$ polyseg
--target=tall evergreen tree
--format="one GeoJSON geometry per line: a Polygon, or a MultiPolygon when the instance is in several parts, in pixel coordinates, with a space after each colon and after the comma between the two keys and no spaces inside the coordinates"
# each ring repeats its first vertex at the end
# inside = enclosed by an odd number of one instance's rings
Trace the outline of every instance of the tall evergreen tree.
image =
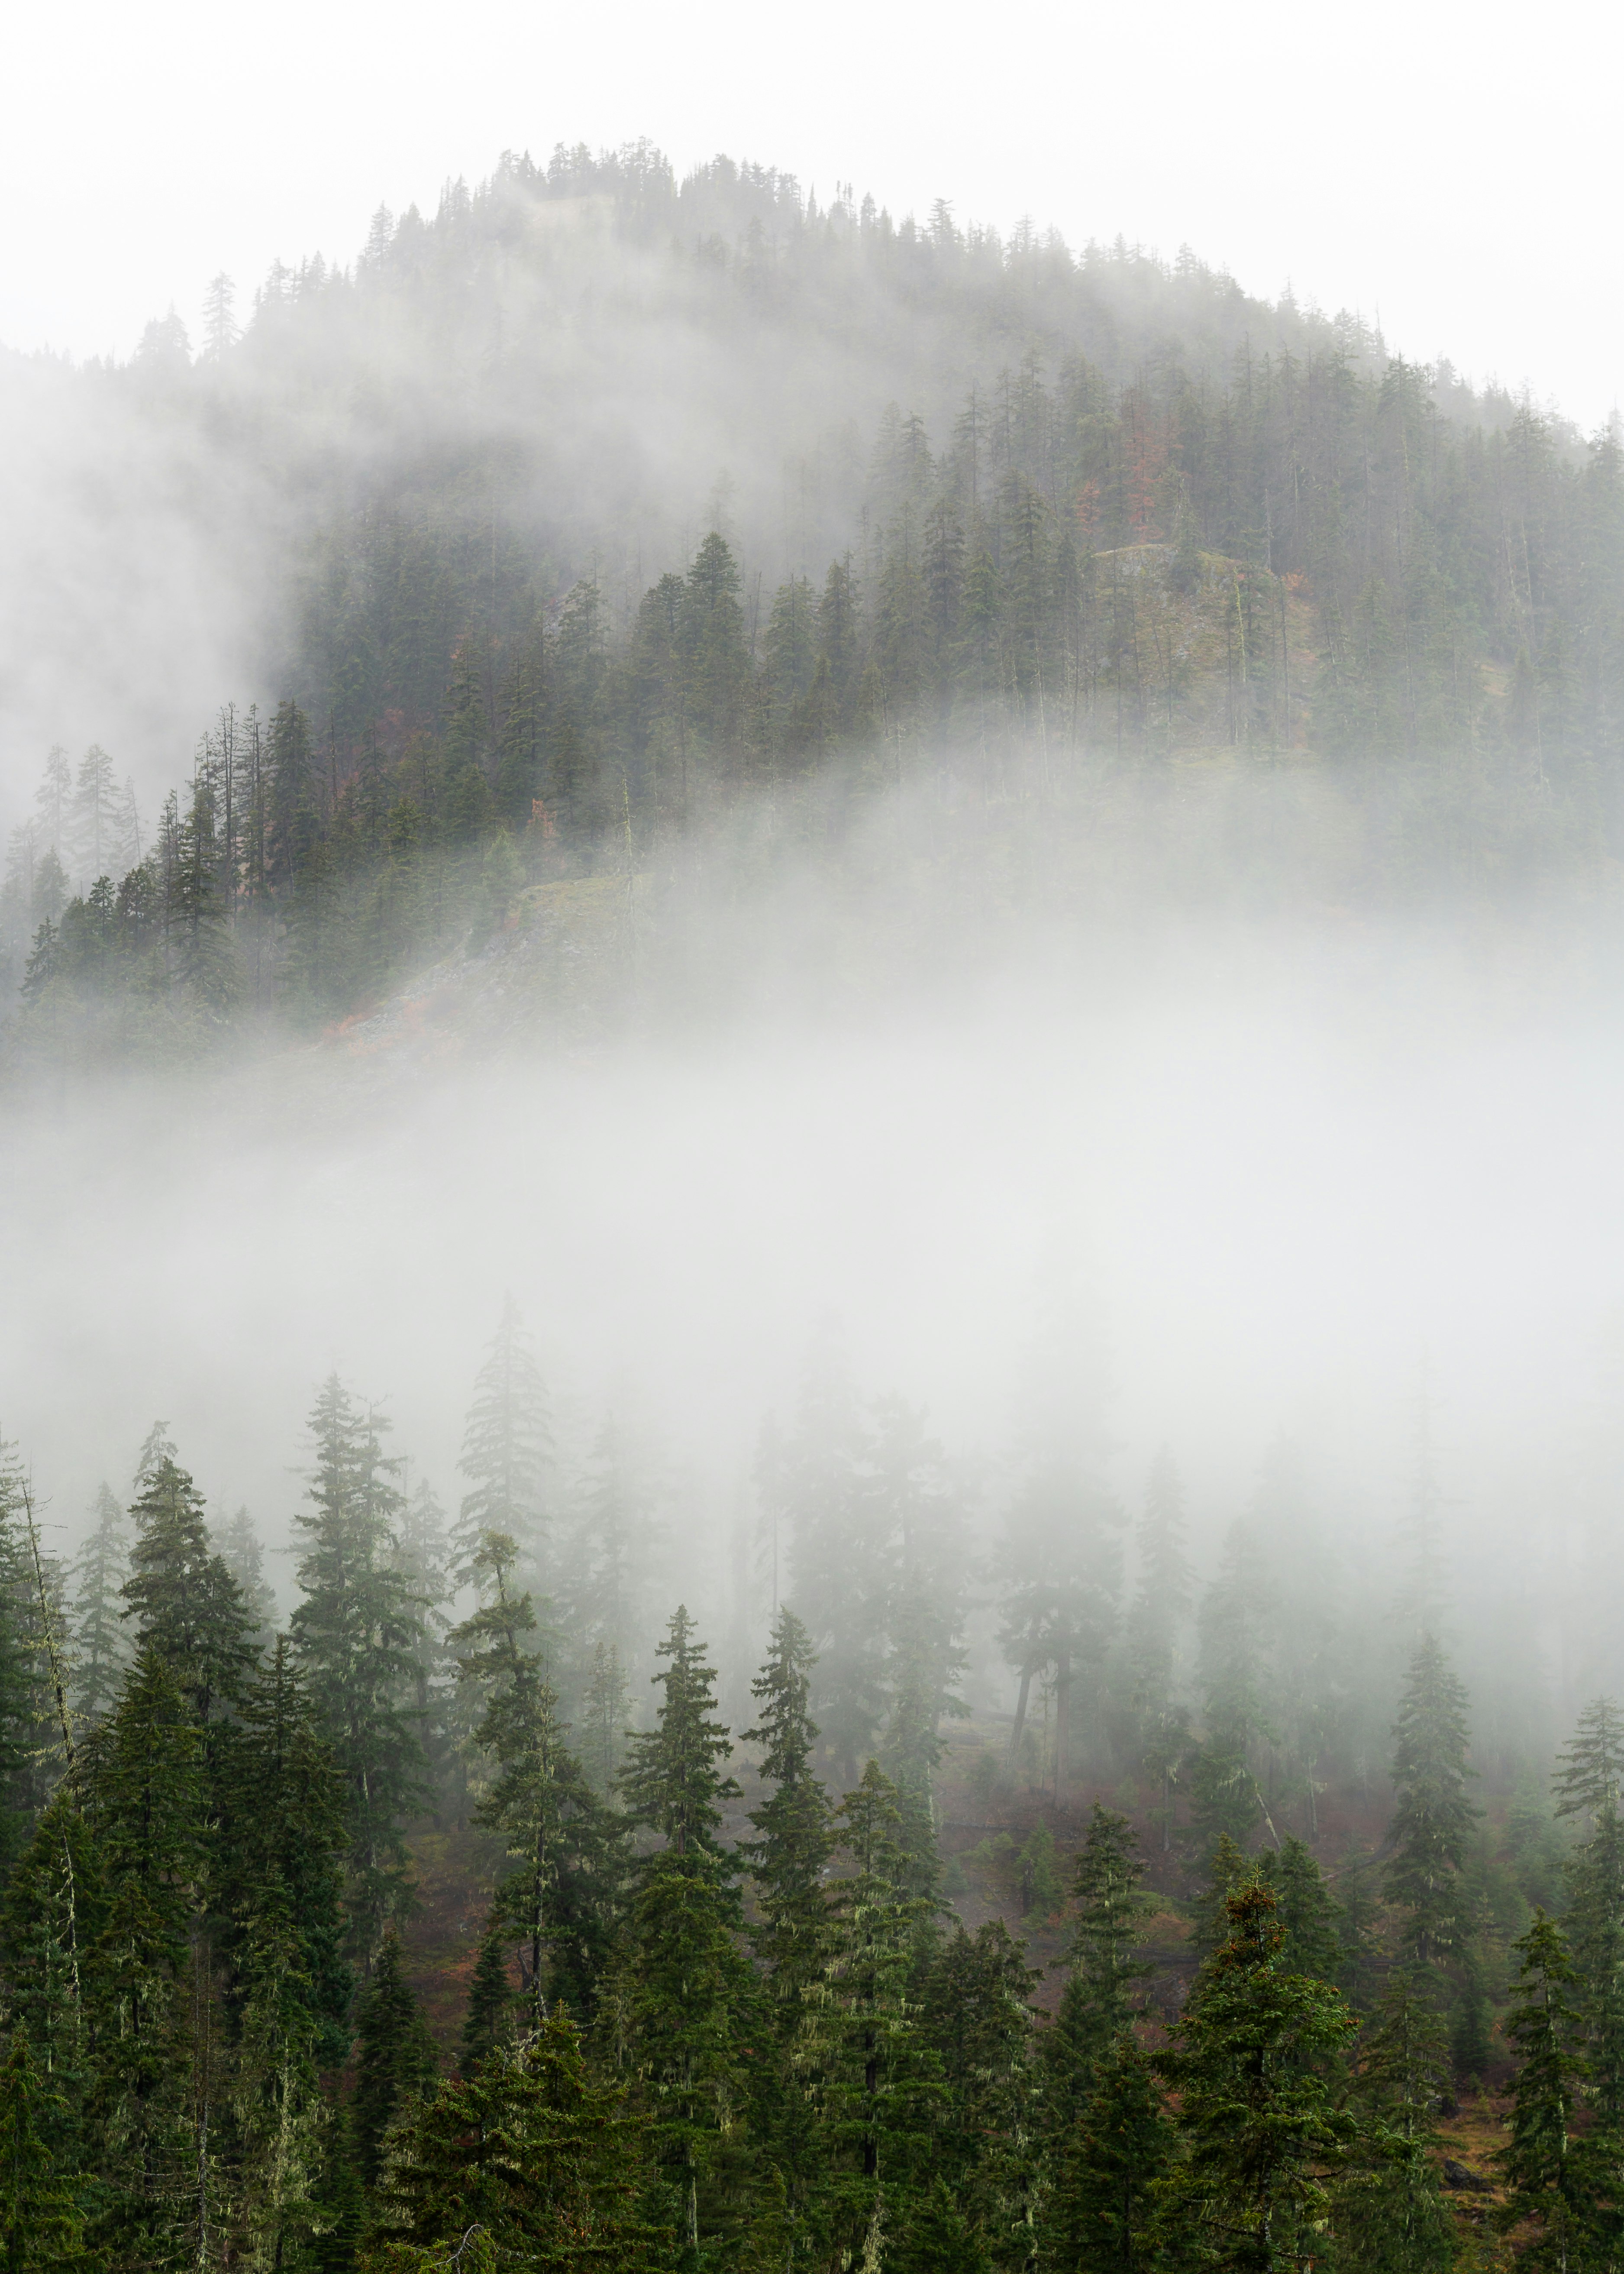
{"type": "Polygon", "coordinates": [[[1137,1837],[1127,1817],[1108,1811],[1096,1798],[1073,1879],[1072,1894],[1078,1907],[1068,1957],[1069,1969],[1057,2014],[1042,2041],[1055,2122],[1073,2122],[1094,2088],[1095,2071],[1108,2051],[1131,2022],[1139,1986],[1151,1970],[1134,1955],[1142,1941],[1144,1867],[1139,1855],[1137,1837]]]}
{"type": "Polygon", "coordinates": [[[1440,1642],[1427,1635],[1414,1654],[1396,1727],[1393,1776],[1397,1802],[1387,1835],[1395,1852],[1386,1871],[1389,1897],[1409,1913],[1410,1944],[1422,1962],[1461,1946],[1471,1931],[1470,1901],[1462,1878],[1471,1825],[1480,1813],[1468,1800],[1468,1698],[1440,1642]]]}
{"type": "Polygon", "coordinates": [[[1442,2193],[1433,2156],[1441,2141],[1436,2114],[1450,2092],[1449,2035],[1423,1970],[1398,1967],[1389,1974],[1376,2012],[1360,2032],[1354,2095],[1363,2127],[1336,2222],[1335,2264],[1350,2270],[1380,2267],[1395,2274],[1445,2274],[1455,2259],[1455,2226],[1442,2193]]]}
{"type": "Polygon", "coordinates": [[[366,2188],[375,2190],[384,2172],[387,2135],[392,2127],[410,2120],[419,2103],[430,2097],[438,2073],[438,2059],[416,1996],[405,1977],[398,1938],[392,1929],[386,1933],[357,2011],[356,2082],[352,2118],[357,2166],[366,2188]]]}
{"type": "Polygon", "coordinates": [[[493,1531],[518,1540],[527,1560],[544,1570],[548,1524],[547,1484],[553,1453],[550,1407],[545,1388],[516,1304],[510,1294],[505,1298],[501,1319],[479,1371],[466,1422],[459,1467],[470,1485],[462,1502],[454,1544],[458,1583],[465,1584],[482,1534],[493,1531]]]}
{"type": "Polygon", "coordinates": [[[1169,2216],[1188,2243],[1218,2265],[1270,2274],[1309,2259],[1333,2205],[1331,2182],[1355,2133],[1352,2120],[1339,2110],[1326,2063],[1343,2052],[1357,2026],[1335,1989],[1286,1969],[1275,1898],[1255,1879],[1229,1897],[1229,1937],[1204,1963],[1159,2066],[1176,2091],[1184,2155],[1169,2185],[1169,2216]]]}
{"type": "Polygon", "coordinates": [[[810,1678],[816,1660],[806,1629],[793,1611],[782,1606],[774,1622],[768,1659],[751,1688],[761,1711],[757,1727],[743,1733],[743,1741],[763,1748],[759,1774],[772,1791],[749,1818],[758,1837],[742,1849],[755,1883],[762,1924],[756,1937],[756,1951],[769,1971],[783,2029],[792,2034],[799,2026],[802,1997],[823,1962],[825,1918],[823,1879],[832,1846],[829,1803],[812,1766],[818,1731],[809,1714],[810,1678]]]}
{"type": "Polygon", "coordinates": [[[320,1725],[330,1740],[345,1787],[350,1831],[350,1911],[358,1954],[367,1959],[405,1895],[402,1820],[420,1803],[422,1750],[414,1712],[417,1657],[423,1638],[420,1606],[395,1558],[402,1500],[383,1448],[384,1420],[375,1409],[362,1409],[335,1374],[323,1385],[310,1421],[315,1455],[307,1496],[309,1507],[295,1518],[305,1540],[297,1574],[304,1596],[292,1615],[290,1633],[320,1725]]]}
{"type": "Polygon", "coordinates": [[[1575,2105],[1588,2069],[1583,2053],[1583,2023],[1572,1993],[1576,1977],[1562,1931],[1538,1909],[1528,1931],[1512,1945],[1521,1962],[1506,2031],[1517,2053],[1509,2142],[1498,2157],[1507,2188],[1500,2218],[1507,2228],[1534,2221],[1538,2239],[1522,2255],[1529,2263],[1576,2274],[1578,2269],[1610,2263],[1613,2249],[1601,2248],[1607,2219],[1602,2204],[1613,2196],[1618,2142],[1574,2137],[1575,2105]]]}
{"type": "Polygon", "coordinates": [[[128,1536],[122,1510],[109,1485],[101,1485],[94,1509],[95,1525],[73,1567],[76,1585],[71,1627],[74,1708],[78,1715],[94,1720],[113,1702],[131,1655],[127,1631],[122,1623],[121,1591],[128,1571],[128,1536]]]}
{"type": "Polygon", "coordinates": [[[121,1590],[139,1650],[156,1656],[170,1668],[200,1722],[207,1722],[217,1707],[234,1699],[247,1679],[255,1655],[249,1638],[253,1624],[237,1583],[210,1542],[202,1499],[190,1476],[165,1452],[148,1472],[131,1512],[137,1531],[130,1575],[121,1590]]]}
{"type": "Polygon", "coordinates": [[[1564,1749],[1556,1780],[1559,1817],[1582,1816],[1589,1834],[1567,1861],[1568,1909],[1562,1924],[1579,1974],[1575,1993],[1586,2029],[1589,2070],[1587,2093],[1601,2128],[1612,2137],[1624,2138],[1624,1826],[1620,1814],[1620,1782],[1624,1772],[1624,1721],[1613,1701],[1603,1698],[1583,1711],[1575,1739],[1564,1749]]]}
{"type": "Polygon", "coordinates": [[[1159,2233],[1161,2199],[1177,2151],[1174,2125],[1151,2063],[1131,2029],[1123,2029],[1094,2067],[1088,2096],[1056,2146],[1052,2191],[1042,2210],[1041,2264],[1073,2274],[1155,2274],[1177,2260],[1159,2233]]]}

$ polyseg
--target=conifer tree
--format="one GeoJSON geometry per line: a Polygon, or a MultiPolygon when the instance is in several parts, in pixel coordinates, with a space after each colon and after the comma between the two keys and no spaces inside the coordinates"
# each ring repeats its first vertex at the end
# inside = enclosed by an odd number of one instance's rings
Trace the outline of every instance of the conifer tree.
{"type": "Polygon", "coordinates": [[[35,2062],[26,2030],[13,2033],[8,2056],[0,2069],[0,2263],[8,2274],[62,2274],[86,2263],[81,2248],[82,2220],[72,2189],[57,2172],[44,2133],[65,2105],[35,2062]]]}
{"type": "Polygon", "coordinates": [[[629,1698],[628,1687],[614,1647],[600,1641],[596,1644],[583,1698],[581,1759],[583,1769],[599,1799],[608,1800],[622,1760],[629,1698]]]}
{"type": "Polygon", "coordinates": [[[392,1929],[384,1937],[370,1979],[359,2000],[357,2016],[355,2095],[351,2111],[357,2163],[363,2183],[369,2190],[376,2188],[384,2167],[386,2137],[392,2126],[410,2120],[417,2103],[429,2097],[439,2070],[433,2044],[416,1997],[404,1976],[399,1939],[392,1929]]]}
{"type": "Polygon", "coordinates": [[[467,2268],[475,2243],[487,2253],[473,2265],[531,2267],[581,2274],[603,2267],[628,2274],[670,2266],[673,2239],[643,2218],[639,2196],[646,2169],[648,2121],[629,2109],[624,2087],[592,2076],[574,2024],[554,2016],[515,2047],[498,2047],[472,2074],[447,2085],[399,2135],[362,2258],[367,2274],[397,2274],[452,2263],[455,2249],[467,2268]]]}
{"type": "Polygon", "coordinates": [[[477,1374],[464,1432],[459,1470],[469,1480],[455,1536],[455,1570],[459,1584],[466,1584],[482,1534],[492,1531],[516,1540],[529,1562],[544,1569],[547,1526],[546,1485],[553,1457],[551,1419],[546,1391],[518,1309],[510,1293],[506,1297],[498,1329],[477,1374]]]}
{"type": "Polygon", "coordinates": [[[460,2044],[460,2067],[463,2078],[472,2078],[497,2048],[509,2040],[515,2016],[515,1999],[509,1969],[513,1932],[498,1910],[493,1909],[477,1949],[460,2044]]]}
{"type": "Polygon", "coordinates": [[[1025,1949],[996,1919],[969,1933],[959,1926],[942,1941],[918,1979],[920,2027],[937,2066],[944,2094],[936,2116],[936,2168],[951,2187],[974,2238],[995,2246],[1000,2257],[1027,2227],[1038,2183],[1031,1995],[1041,1975],[1026,1965],[1025,1949]]]}
{"type": "Polygon", "coordinates": [[[1138,1987],[1151,1970],[1135,1959],[1146,1909],[1137,1836],[1126,1817],[1109,1811],[1095,1799],[1073,1879],[1072,1894],[1078,1908],[1068,1957],[1069,1970],[1056,2017],[1042,2040],[1051,2103],[1057,2123],[1074,2120],[1090,2092],[1097,2066],[1132,2020],[1138,1987]]]}
{"type": "Polygon", "coordinates": [[[728,1732],[713,1717],[713,1675],[685,1608],[680,1607],[658,1650],[668,1665],[652,1679],[664,1693],[655,1729],[635,1736],[618,1781],[630,1819],[661,1835],[666,1844],[642,1865],[628,1916],[623,1992],[634,2056],[654,2127],[655,2155],[680,2234],[695,2265],[705,2240],[726,2233],[738,2217],[736,2112],[749,2094],[741,2045],[758,1998],[755,1977],[734,1937],[739,1914],[733,1862],[718,1841],[722,1803],[740,1791],[720,1766],[732,1751],[728,1732]]]}
{"type": "Polygon", "coordinates": [[[777,1505],[791,1543],[792,1593],[817,1657],[809,1706],[839,1772],[854,1785],[862,1762],[872,1748],[884,1713],[889,1580],[883,1547],[865,1518],[864,1488],[869,1449],[868,1435],[838,1337],[830,1330],[808,1354],[793,1427],[785,1440],[775,1478],[777,1505]]]}
{"type": "Polygon", "coordinates": [[[1624,1721],[1613,1701],[1603,1698],[1583,1710],[1575,1739],[1564,1751],[1556,1780],[1559,1816],[1583,1816],[1589,1835],[1568,1859],[1567,1868],[1568,1907],[1563,1924],[1579,1976],[1575,1993],[1585,2024],[1590,2073],[1586,2092],[1602,2129],[1612,2137],[1624,2138],[1624,1826],[1620,1815],[1620,1782],[1624,1772],[1624,1721]]]}
{"type": "Polygon", "coordinates": [[[1273,1892],[1254,1878],[1228,1898],[1229,1937],[1203,1965],[1159,2067],[1177,2093],[1184,2155],[1169,2183],[1169,2213],[1177,2231],[1223,2265],[1263,2269],[1294,2267],[1313,2253],[1312,2239],[1332,2211],[1331,2178],[1343,2161],[1355,2126],[1339,2109],[1324,2064],[1344,2051],[1356,2026],[1335,1989],[1286,1969],[1282,1959],[1283,1935],[1273,1892]]]}
{"type": "Polygon", "coordinates": [[[345,1788],[350,1831],[350,1911],[359,1953],[367,1956],[404,1895],[402,1820],[420,1801],[422,1751],[414,1710],[418,1653],[423,1640],[420,1606],[395,1558],[402,1502],[383,1446],[384,1421],[375,1410],[361,1409],[335,1374],[322,1388],[310,1421],[316,1457],[307,1495],[310,1509],[295,1518],[306,1540],[297,1574],[304,1596],[290,1620],[292,1639],[320,1725],[331,1743],[345,1788]]]}
{"type": "Polygon", "coordinates": [[[853,1868],[831,1882],[827,1960],[822,1982],[808,1994],[801,2057],[831,2158],[830,2212],[838,2245],[856,2258],[902,2215],[924,2166],[926,2148],[943,2094],[939,2064],[924,2037],[911,1982],[932,1924],[930,1903],[912,1892],[895,1794],[877,1764],[870,1762],[859,1786],[844,1798],[835,1816],[837,1836],[853,1868]]]}
{"type": "Polygon", "coordinates": [[[802,1996],[822,1962],[825,1913],[823,1881],[832,1844],[829,1803],[811,1764],[818,1731],[809,1714],[810,1678],[816,1660],[805,1626],[788,1607],[781,1607],[774,1623],[768,1659],[751,1689],[760,1708],[759,1723],[742,1738],[763,1748],[759,1773],[772,1793],[749,1818],[759,1836],[742,1849],[755,1883],[763,1924],[755,1940],[778,2000],[780,2029],[792,2034],[799,2026],[802,1996]]]}
{"type": "Polygon", "coordinates": [[[267,1648],[280,1623],[276,1595],[264,1572],[264,1547],[245,1505],[215,1534],[216,1551],[239,1591],[246,1615],[252,1623],[250,1636],[256,1649],[267,1648]]]}
{"type": "Polygon", "coordinates": [[[1304,1844],[1294,1835],[1287,1835],[1277,1853],[1264,1852],[1260,1874],[1276,1895],[1279,1922],[1284,1936],[1281,1959],[1289,1970],[1329,1982],[1337,1980],[1342,1968],[1343,1950],[1335,1928],[1339,1912],[1318,1863],[1304,1844]]]}
{"type": "Polygon", "coordinates": [[[224,1561],[212,1550],[201,1497],[189,1474],[166,1452],[149,1469],[131,1513],[137,1531],[130,1575],[121,1590],[139,1651],[155,1655],[171,1668],[200,1724],[207,1722],[217,1706],[236,1698],[253,1662],[251,1615],[224,1561]]]}
{"type": "Polygon", "coordinates": [[[1177,2152],[1174,2126],[1149,2059],[1129,2028],[1122,2029],[1094,2065],[1086,2097],[1056,2143],[1052,2188],[1042,2216],[1042,2263],[1070,2274],[1156,2274],[1176,2260],[1162,2247],[1158,2231],[1160,2198],[1177,2152]]]}
{"type": "Polygon", "coordinates": [[[128,1570],[127,1536],[123,1512],[109,1485],[101,1485],[94,1509],[95,1525],[73,1568],[76,1583],[72,1623],[73,1706],[77,1715],[92,1720],[105,1712],[113,1700],[130,1659],[129,1634],[122,1623],[121,1592],[128,1570]]]}
{"type": "Polygon", "coordinates": [[[1455,2259],[1455,2228],[1432,2157],[1441,2138],[1435,2118],[1450,2089],[1448,2035],[1423,1970],[1395,1967],[1389,1975],[1376,2012],[1360,2032],[1354,2092],[1363,2127],[1337,2219],[1338,2266],[1390,2269],[1392,2274],[1444,2274],[1455,2259]]]}
{"type": "Polygon", "coordinates": [[[496,1774],[477,1805],[477,1821],[503,1836],[515,1867],[498,1884],[496,1912],[522,1942],[526,1990],[540,2018],[556,1974],[578,2008],[586,2002],[605,1959],[612,1901],[613,1835],[605,1811],[565,1745],[555,1692],[524,1642],[537,1626],[530,1595],[511,1596],[508,1586],[519,1548],[510,1536],[486,1532],[473,1565],[487,1600],[451,1638],[468,1682],[484,1689],[486,1702],[474,1739],[496,1764],[496,1774]]]}
{"type": "Polygon", "coordinates": [[[1197,1824],[1209,1839],[1224,1834],[1244,1847],[1259,1829],[1264,1809],[1252,1764],[1258,1743],[1274,1735],[1267,1699],[1267,1612],[1272,1601],[1266,1556],[1255,1525],[1238,1518],[1227,1537],[1219,1574],[1203,1598],[1199,1618],[1205,1737],[1194,1761],[1191,1781],[1192,1809],[1197,1824]]]}
{"type": "Polygon", "coordinates": [[[1385,1875],[1389,1896],[1410,1913],[1411,1945],[1421,1962],[1461,1946],[1470,1931],[1470,1906],[1462,1876],[1472,1823],[1480,1813],[1467,1799],[1469,1736],[1466,1693],[1436,1638],[1426,1636],[1415,1653],[1395,1733],[1394,1781],[1397,1803],[1387,1836],[1395,1851],[1385,1875]]]}
{"type": "Polygon", "coordinates": [[[622,1669],[644,1660],[647,1629],[645,1608],[666,1528],[658,1515],[658,1494],[648,1449],[622,1413],[611,1410],[602,1417],[583,1482],[568,1591],[572,1612],[581,1632],[622,1669]]]}
{"type": "Polygon", "coordinates": [[[1576,1976],[1562,1930],[1538,1909],[1529,1930],[1512,1945],[1521,1962],[1506,2028],[1519,2060],[1514,2081],[1509,2142],[1498,2157],[1507,2189],[1499,2218],[1507,2229],[1533,2220],[1538,2238],[1524,2255],[1530,2263],[1567,2270],[1608,2263],[1596,2247],[1602,2240],[1604,2190],[1610,2198],[1617,2142],[1574,2137],[1575,2105],[1588,2070],[1583,2052],[1583,2024],[1573,1994],[1576,1976]]]}
{"type": "Polygon", "coordinates": [[[716,1837],[722,1821],[721,1802],[739,1796],[740,1787],[718,1765],[733,1752],[729,1730],[713,1718],[715,1670],[707,1663],[686,1606],[678,1606],[657,1653],[668,1666],[650,1679],[664,1693],[655,1728],[631,1736],[628,1758],[617,1781],[630,1819],[662,1835],[674,1856],[712,1877],[725,1878],[732,1868],[716,1837]]]}

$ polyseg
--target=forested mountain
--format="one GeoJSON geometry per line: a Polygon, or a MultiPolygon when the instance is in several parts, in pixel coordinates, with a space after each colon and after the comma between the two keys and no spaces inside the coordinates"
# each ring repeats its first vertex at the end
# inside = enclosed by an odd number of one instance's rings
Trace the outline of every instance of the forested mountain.
{"type": "MultiPolygon", "coordinates": [[[[330,1377],[308,1416],[291,1615],[266,1589],[254,1524],[214,1521],[165,1425],[154,1425],[124,1499],[106,1486],[71,1567],[44,1547],[35,1494],[12,1455],[0,1477],[1,1984],[11,2046],[0,2079],[0,2237],[17,2266],[435,2270],[514,2267],[1103,2270],[1327,2263],[1353,2270],[1610,2262],[1620,2141],[1619,1711],[1600,1697],[1562,1748],[1526,1707],[1504,1736],[1477,1716],[1447,1636],[1469,1599],[1449,1549],[1424,1403],[1409,1525],[1365,1585],[1325,1533],[1294,1449],[1276,1446],[1214,1564],[1193,1560],[1182,1476],[1165,1452],[1126,1506],[1040,1344],[1009,1469],[991,1497],[903,1398],[862,1395],[830,1338],[811,1352],[795,1411],[763,1433],[756,1465],[754,1576],[731,1604],[701,1543],[672,1536],[659,1464],[608,1415],[580,1463],[563,1457],[531,1339],[510,1299],[473,1380],[453,1514],[406,1473],[382,1411],[330,1377]],[[680,1585],[709,1595],[742,1663],[715,1658],[680,1585]],[[1482,2130],[1485,2085],[1504,2094],[1505,2146],[1482,2130]],[[1018,1688],[1013,1717],[974,1701],[1018,1688]]],[[[1471,1652],[1502,1698],[1517,1676],[1471,1652]]]]}
{"type": "Polygon", "coordinates": [[[263,596],[258,702],[223,707],[170,800],[144,832],[114,759],[54,749],[33,810],[13,830],[4,898],[5,953],[31,1005],[90,1011],[124,1048],[147,1046],[156,1018],[194,1035],[244,1008],[328,1019],[372,1001],[416,965],[506,922],[528,881],[661,870],[685,840],[744,810],[765,848],[829,841],[831,809],[924,778],[997,839],[1011,811],[1040,807],[1085,843],[1147,792],[1181,796],[1192,772],[1309,778],[1327,802],[1310,860],[1328,892],[1387,900],[1440,884],[1474,890],[1617,855],[1624,712],[1624,458],[1610,431],[1584,442],[1541,410],[1403,361],[1357,320],[1255,301],[1195,260],[958,227],[945,207],[899,225],[843,188],[824,206],[786,177],[720,159],[679,184],[655,152],[506,160],[478,192],[449,187],[433,220],[381,213],[352,266],[274,269],[240,328],[222,277],[195,358],[176,319],[153,325],[131,365],[79,375],[124,417],[197,437],[218,493],[252,496],[263,596]]]}

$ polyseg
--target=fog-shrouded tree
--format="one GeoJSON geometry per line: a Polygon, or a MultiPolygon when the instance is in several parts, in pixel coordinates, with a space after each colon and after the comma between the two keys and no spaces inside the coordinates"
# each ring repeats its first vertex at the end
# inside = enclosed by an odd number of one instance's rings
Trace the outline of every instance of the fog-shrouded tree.
{"type": "Polygon", "coordinates": [[[123,1618],[122,1588],[128,1575],[129,1533],[124,1512],[109,1484],[101,1485],[94,1510],[95,1523],[74,1564],[71,1644],[74,1710],[79,1716],[94,1720],[104,1712],[114,1698],[131,1657],[130,1634],[123,1618]]]}
{"type": "Polygon", "coordinates": [[[550,1485],[553,1452],[550,1401],[521,1313],[510,1293],[477,1376],[465,1425],[458,1470],[468,1481],[453,1539],[453,1571],[460,1585],[466,1584],[483,1533],[494,1531],[517,1540],[529,1565],[543,1575],[546,1572],[551,1521],[550,1485]]]}
{"type": "Polygon", "coordinates": [[[770,1789],[750,1818],[757,1837],[742,1850],[753,1879],[762,1923],[755,1942],[778,2005],[781,2029],[791,2035],[799,2028],[803,1996],[823,1964],[825,1916],[823,1881],[832,1845],[829,1803],[813,1765],[818,1732],[808,1710],[814,1655],[805,1626],[786,1605],[775,1618],[767,1660],[751,1687],[760,1715],[756,1727],[742,1733],[742,1741],[762,1747],[759,1776],[770,1789]]]}
{"type": "Polygon", "coordinates": [[[1620,1784],[1624,1773],[1624,1718],[1613,1700],[1600,1698],[1582,1711],[1575,1736],[1562,1751],[1556,1779],[1559,1818],[1578,1818],[1588,1834],[1566,1861],[1567,1904],[1561,1923],[1578,1975],[1575,1996],[1586,2029],[1587,2096],[1601,2127],[1613,2137],[1624,2137],[1624,1827],[1620,1816],[1620,1784]]]}
{"type": "Polygon", "coordinates": [[[236,1699],[249,1678],[254,1658],[254,1620],[226,1562],[212,1546],[201,1497],[190,1475],[165,1451],[147,1469],[140,1491],[130,1511],[135,1532],[129,1576],[120,1589],[138,1650],[155,1656],[171,1669],[201,1723],[236,1699]]]}
{"type": "Polygon", "coordinates": [[[384,1451],[385,1418],[374,1408],[362,1406],[335,1374],[321,1387],[309,1422],[313,1457],[304,1506],[294,1519],[304,1539],[297,1574],[303,1596],[291,1617],[290,1634],[320,1726],[331,1743],[345,1788],[350,1838],[350,1904],[355,1951],[365,1965],[406,1897],[402,1824],[423,1798],[423,1750],[416,1713],[417,1658],[422,1641],[421,1605],[396,1559],[402,1498],[395,1481],[395,1465],[384,1451]]]}
{"type": "Polygon", "coordinates": [[[1468,1796],[1471,1777],[1467,1694],[1440,1640],[1427,1635],[1415,1651],[1395,1728],[1393,1770],[1395,1805],[1387,1836],[1394,1852],[1385,1870],[1388,1897],[1409,1914],[1408,1940],[1421,1962],[1459,1948],[1469,1939],[1474,1925],[1470,1892],[1463,1875],[1474,1825],[1480,1813],[1468,1796]]]}

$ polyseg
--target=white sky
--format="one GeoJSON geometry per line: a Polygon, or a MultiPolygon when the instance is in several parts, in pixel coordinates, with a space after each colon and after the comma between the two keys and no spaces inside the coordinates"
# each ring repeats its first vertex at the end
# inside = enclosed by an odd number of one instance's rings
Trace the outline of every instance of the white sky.
{"type": "Polygon", "coordinates": [[[205,282],[223,267],[246,297],[274,256],[351,258],[376,204],[433,206],[443,177],[483,176],[502,148],[651,138],[681,167],[720,149],[791,169],[826,199],[838,177],[902,211],[945,194],[961,218],[1056,223],[1072,242],[1121,232],[1171,253],[1184,240],[1251,288],[1378,312],[1394,346],[1534,389],[1590,428],[1618,402],[1624,369],[1616,215],[1620,11],[1590,4],[1549,18],[1502,5],[1468,11],[1383,1],[1354,11],[1263,0],[1242,11],[1170,0],[1154,11],[1023,4],[972,10],[887,0],[854,10],[558,4],[551,0],[476,0],[457,9],[303,0],[257,10],[182,0],[13,11],[0,110],[0,342],[126,354],[145,320],[173,302],[194,328],[205,282]]]}

